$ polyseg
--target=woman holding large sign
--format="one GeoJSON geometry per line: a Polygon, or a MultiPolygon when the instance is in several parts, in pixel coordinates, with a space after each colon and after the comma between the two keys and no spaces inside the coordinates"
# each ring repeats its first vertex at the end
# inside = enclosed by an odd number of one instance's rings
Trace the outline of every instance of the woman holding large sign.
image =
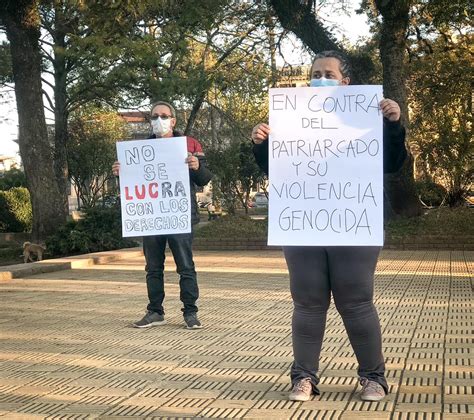
{"type": "MultiPolygon", "coordinates": [[[[379,246],[337,246],[283,246],[290,277],[290,285],[294,306],[292,325],[292,335],[294,359],[291,370],[292,390],[288,398],[293,401],[305,401],[310,399],[312,394],[319,394],[317,374],[326,321],[326,316],[332,294],[338,311],[341,316],[359,364],[358,373],[362,388],[360,398],[367,401],[380,401],[388,392],[382,346],[380,322],[373,301],[374,273],[380,250],[379,246]]],[[[400,169],[406,156],[404,127],[400,124],[400,107],[394,100],[384,99],[377,105],[383,117],[383,169],[385,173],[394,172],[400,169]]],[[[347,86],[350,82],[350,68],[347,59],[338,52],[326,51],[317,55],[312,65],[310,87],[347,86]]],[[[262,123],[253,128],[254,155],[260,167],[268,174],[269,162],[269,125],[262,123]]],[[[303,128],[308,127],[315,129],[324,128],[322,118],[312,122],[303,118],[303,128]]],[[[284,143],[275,141],[273,145],[273,158],[280,153],[279,145],[284,143]]],[[[302,145],[297,151],[308,155],[302,145]]],[[[283,100],[278,106],[286,106],[283,100]]],[[[323,166],[321,174],[328,169],[323,166]]]]}

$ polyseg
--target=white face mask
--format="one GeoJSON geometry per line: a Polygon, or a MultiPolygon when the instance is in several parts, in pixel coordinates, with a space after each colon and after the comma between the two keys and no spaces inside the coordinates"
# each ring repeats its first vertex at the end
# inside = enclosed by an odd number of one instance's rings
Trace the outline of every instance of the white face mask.
{"type": "Polygon", "coordinates": [[[155,120],[151,120],[151,124],[152,126],[153,132],[156,136],[161,137],[165,135],[171,131],[171,118],[166,119],[162,119],[159,117],[155,120]]]}

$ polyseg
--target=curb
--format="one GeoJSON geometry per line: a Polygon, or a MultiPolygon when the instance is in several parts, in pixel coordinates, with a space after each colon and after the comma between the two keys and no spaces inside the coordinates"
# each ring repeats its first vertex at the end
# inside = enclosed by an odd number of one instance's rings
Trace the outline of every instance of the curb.
{"type": "MultiPolygon", "coordinates": [[[[474,250],[474,236],[467,236],[460,238],[453,236],[440,236],[421,235],[417,236],[407,236],[403,237],[391,236],[386,236],[383,249],[398,250],[445,250],[452,251],[456,250],[465,251],[470,251],[474,250]]],[[[257,250],[281,250],[282,246],[269,246],[266,239],[240,238],[227,238],[223,239],[217,238],[195,238],[193,245],[193,250],[212,251],[235,251],[242,250],[246,251],[257,250]]]]}
{"type": "Polygon", "coordinates": [[[38,262],[22,264],[18,264],[0,267],[0,281],[7,281],[15,278],[19,278],[32,275],[72,269],[77,269],[89,267],[95,265],[102,264],[127,258],[131,258],[143,255],[142,247],[135,248],[131,248],[80,255],[76,256],[54,259],[45,260],[38,262]]]}

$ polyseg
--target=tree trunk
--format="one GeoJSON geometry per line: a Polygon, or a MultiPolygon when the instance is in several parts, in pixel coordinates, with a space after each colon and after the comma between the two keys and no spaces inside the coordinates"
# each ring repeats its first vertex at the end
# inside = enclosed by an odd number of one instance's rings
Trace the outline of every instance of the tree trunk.
{"type": "MultiPolygon", "coordinates": [[[[379,49],[383,68],[383,80],[384,96],[394,100],[400,105],[402,116],[402,122],[406,127],[408,124],[408,112],[404,68],[404,57],[406,46],[406,34],[408,25],[410,0],[389,1],[385,0],[376,0],[376,5],[383,18],[381,26],[379,49]]],[[[385,186],[395,213],[400,215],[409,217],[421,214],[421,206],[415,190],[413,170],[413,158],[410,152],[408,158],[399,173],[387,176],[385,186]]]]}
{"type": "Polygon", "coordinates": [[[25,1],[9,2],[0,8],[0,16],[5,27],[10,46],[12,61],[12,65],[19,122],[19,147],[32,203],[33,217],[32,237],[35,241],[43,240],[49,235],[55,232],[58,226],[66,220],[66,215],[63,210],[63,199],[60,195],[53,168],[52,149],[48,140],[42,97],[41,72],[41,62],[39,44],[39,18],[36,1],[32,0],[25,1]]]}
{"type": "Polygon", "coordinates": [[[192,131],[197,118],[199,112],[206,96],[207,90],[207,88],[201,91],[198,96],[195,100],[189,117],[184,131],[184,135],[190,135],[192,131]]]}
{"type": "Polygon", "coordinates": [[[60,7],[56,4],[55,9],[55,27],[53,36],[55,45],[54,50],[54,58],[53,63],[55,84],[54,82],[55,122],[54,145],[54,167],[56,178],[60,192],[60,195],[63,200],[62,205],[64,214],[68,214],[68,175],[67,152],[68,125],[67,122],[68,117],[67,102],[67,76],[65,52],[66,50],[65,34],[61,27],[61,21],[64,20],[60,7]]]}
{"type": "Polygon", "coordinates": [[[268,13],[266,20],[267,34],[268,44],[270,56],[271,80],[270,87],[276,87],[278,79],[278,71],[276,61],[276,52],[275,31],[275,27],[274,18],[268,13]]]}
{"type": "Polygon", "coordinates": [[[334,38],[332,38],[321,23],[317,19],[311,4],[313,2],[305,2],[290,0],[269,0],[283,28],[294,33],[306,45],[315,53],[325,50],[339,50],[340,48],[334,38]]]}

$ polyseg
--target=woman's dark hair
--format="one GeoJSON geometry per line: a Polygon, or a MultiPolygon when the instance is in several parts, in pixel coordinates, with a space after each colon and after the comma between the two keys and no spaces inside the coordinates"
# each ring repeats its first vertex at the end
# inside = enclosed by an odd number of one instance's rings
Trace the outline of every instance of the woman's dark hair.
{"type": "Polygon", "coordinates": [[[352,78],[351,66],[347,57],[343,53],[333,50],[326,50],[328,51],[323,51],[315,55],[312,64],[314,66],[314,62],[318,59],[325,58],[334,58],[340,61],[339,68],[343,77],[347,77],[352,78]]]}

